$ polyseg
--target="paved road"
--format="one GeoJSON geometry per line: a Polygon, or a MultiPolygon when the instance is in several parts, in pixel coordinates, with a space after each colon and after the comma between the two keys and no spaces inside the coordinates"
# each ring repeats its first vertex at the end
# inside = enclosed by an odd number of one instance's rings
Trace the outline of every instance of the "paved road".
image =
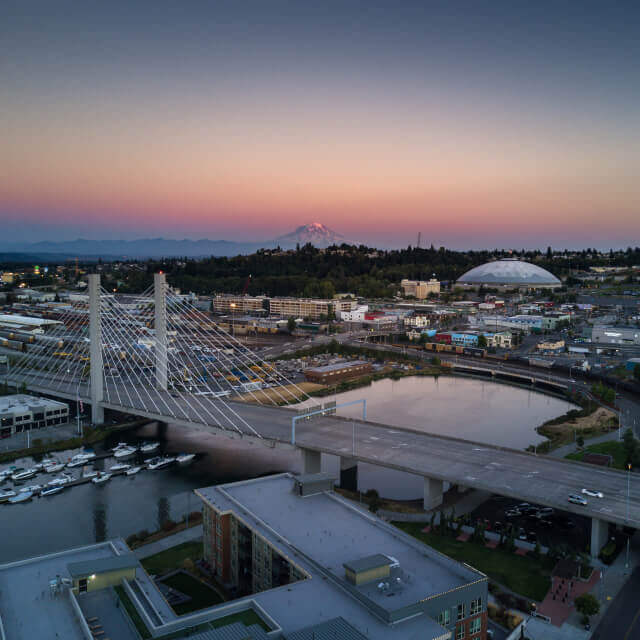
{"type": "Polygon", "coordinates": [[[592,635],[592,640],[637,640],[640,636],[640,603],[638,599],[640,591],[640,568],[637,568],[621,591],[611,604],[592,635]]]}
{"type": "MultiPolygon", "coordinates": [[[[629,498],[627,502],[627,478],[624,473],[488,445],[380,424],[327,416],[297,423],[296,445],[309,450],[347,457],[414,474],[459,484],[620,524],[628,524],[640,528],[640,484],[635,477],[629,486],[629,498]],[[590,498],[587,507],[567,503],[568,494],[579,492],[586,487],[604,492],[604,499],[590,498]]],[[[261,442],[268,446],[281,446],[291,441],[291,419],[295,412],[290,409],[221,401],[208,397],[173,394],[148,387],[118,392],[127,399],[125,405],[114,402],[114,382],[105,384],[112,402],[103,402],[104,407],[184,426],[212,430],[228,429],[227,434],[250,438],[252,432],[243,425],[254,425],[262,437],[261,442]],[[232,427],[241,425],[242,436],[232,427]]],[[[429,432],[429,419],[426,415],[423,423],[415,427],[429,432]]],[[[65,390],[67,397],[75,398],[76,384],[65,390]]],[[[36,390],[45,391],[46,374],[42,374],[42,387],[36,390]]]]}

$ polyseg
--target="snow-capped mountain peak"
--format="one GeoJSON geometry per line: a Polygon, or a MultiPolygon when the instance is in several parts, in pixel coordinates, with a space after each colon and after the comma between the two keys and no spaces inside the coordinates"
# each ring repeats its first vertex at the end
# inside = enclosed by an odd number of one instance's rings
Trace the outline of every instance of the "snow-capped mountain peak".
{"type": "Polygon", "coordinates": [[[302,245],[310,243],[317,247],[326,247],[336,244],[340,244],[346,241],[344,236],[330,229],[322,223],[317,222],[313,222],[298,227],[291,233],[276,238],[276,242],[283,245],[292,244],[298,244],[302,245]]]}

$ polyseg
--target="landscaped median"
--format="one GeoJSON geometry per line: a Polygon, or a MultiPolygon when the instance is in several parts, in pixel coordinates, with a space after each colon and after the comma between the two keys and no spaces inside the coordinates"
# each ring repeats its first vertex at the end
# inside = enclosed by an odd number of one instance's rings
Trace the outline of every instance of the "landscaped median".
{"type": "Polygon", "coordinates": [[[394,525],[436,550],[458,561],[466,563],[483,572],[491,579],[503,585],[512,591],[532,600],[539,601],[543,600],[551,585],[551,573],[556,561],[544,556],[520,555],[503,548],[488,548],[483,544],[471,540],[464,542],[458,540],[452,535],[423,530],[428,527],[428,523],[402,522],[393,522],[394,525]]]}

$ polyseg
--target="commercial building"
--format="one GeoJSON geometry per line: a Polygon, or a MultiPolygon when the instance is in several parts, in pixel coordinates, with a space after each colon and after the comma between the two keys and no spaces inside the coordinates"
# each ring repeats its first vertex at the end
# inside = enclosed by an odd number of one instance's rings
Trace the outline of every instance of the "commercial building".
{"type": "Polygon", "coordinates": [[[276,556],[285,568],[285,576],[296,576],[299,580],[286,582],[286,589],[266,588],[253,596],[268,615],[280,624],[286,639],[341,638],[453,640],[478,640],[486,638],[487,620],[487,579],[485,575],[440,554],[372,515],[362,511],[331,491],[319,473],[296,478],[288,473],[265,478],[199,489],[195,492],[203,500],[205,556],[215,560],[229,555],[229,563],[243,564],[245,582],[264,587],[265,572],[269,581],[279,574],[271,564],[276,556]],[[226,538],[223,523],[225,519],[242,527],[243,544],[234,543],[231,523],[226,538]],[[320,631],[344,623],[348,625],[331,635],[320,635],[320,631]],[[259,571],[257,580],[250,574],[259,571]]]}
{"type": "Polygon", "coordinates": [[[341,321],[348,322],[363,322],[367,313],[369,309],[368,305],[361,305],[355,307],[348,311],[340,311],[339,316],[336,314],[341,321]]]}
{"type": "Polygon", "coordinates": [[[265,313],[268,305],[268,299],[263,296],[249,296],[227,295],[216,295],[213,300],[213,311],[219,313],[265,313]]]}
{"type": "Polygon", "coordinates": [[[372,372],[372,367],[370,363],[366,361],[357,360],[357,361],[342,362],[319,367],[308,368],[304,370],[304,376],[308,381],[320,384],[332,384],[336,382],[366,374],[372,372]]]}
{"type": "Polygon", "coordinates": [[[411,296],[417,299],[425,299],[430,294],[438,295],[440,292],[440,282],[435,279],[430,279],[427,281],[421,281],[402,279],[400,284],[404,296],[411,296]]]}
{"type": "Polygon", "coordinates": [[[636,327],[601,326],[594,326],[592,332],[592,342],[606,344],[640,344],[640,328],[636,327]]]}
{"type": "Polygon", "coordinates": [[[68,405],[62,402],[23,394],[15,394],[0,397],[0,438],[6,438],[21,432],[68,423],[68,405]]]}
{"type": "Polygon", "coordinates": [[[430,326],[430,320],[429,316],[416,314],[408,317],[404,318],[404,327],[415,328],[420,329],[425,328],[430,326]]]}
{"type": "Polygon", "coordinates": [[[565,340],[559,340],[557,341],[545,341],[541,342],[536,345],[536,349],[544,353],[562,353],[565,349],[565,340]]]}
{"type": "Polygon", "coordinates": [[[509,258],[483,264],[468,271],[456,281],[456,285],[471,288],[488,287],[502,289],[552,289],[562,286],[561,281],[548,271],[536,265],[524,261],[509,258]]]}
{"type": "Polygon", "coordinates": [[[271,298],[269,301],[269,311],[271,315],[283,317],[306,318],[313,320],[318,320],[327,319],[334,309],[334,301],[321,299],[289,298],[271,298]]]}
{"type": "Polygon", "coordinates": [[[510,349],[512,346],[512,333],[507,331],[502,332],[488,333],[484,333],[485,338],[487,342],[487,346],[490,347],[510,349]]]}

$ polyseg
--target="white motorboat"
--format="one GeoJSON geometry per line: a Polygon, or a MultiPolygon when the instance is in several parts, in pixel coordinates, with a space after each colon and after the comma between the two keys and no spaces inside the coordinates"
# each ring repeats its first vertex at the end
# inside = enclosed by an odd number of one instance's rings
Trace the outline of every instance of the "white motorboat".
{"type": "Polygon", "coordinates": [[[128,447],[129,445],[128,443],[124,442],[119,442],[116,446],[111,449],[111,451],[115,452],[122,448],[128,447]]]}
{"type": "Polygon", "coordinates": [[[85,464],[89,461],[95,458],[96,454],[93,452],[84,452],[79,454],[74,455],[69,461],[66,466],[70,468],[86,465],[85,464]]]}
{"type": "Polygon", "coordinates": [[[40,494],[41,497],[44,497],[56,494],[60,492],[64,489],[64,486],[53,486],[42,490],[40,494]]]}
{"type": "Polygon", "coordinates": [[[0,491],[0,502],[4,502],[13,497],[16,496],[16,492],[12,490],[2,490],[4,491],[0,491]]]}
{"type": "Polygon", "coordinates": [[[95,484],[101,484],[105,483],[111,478],[111,474],[109,473],[99,472],[97,476],[92,479],[91,482],[95,484]]]}
{"type": "Polygon", "coordinates": [[[50,465],[44,467],[44,472],[47,473],[57,473],[63,470],[66,464],[58,462],[55,462],[50,465]]]}
{"type": "Polygon", "coordinates": [[[109,472],[125,471],[131,468],[131,465],[124,463],[117,463],[109,468],[109,472]]]}
{"type": "Polygon", "coordinates": [[[158,448],[159,448],[160,444],[159,442],[146,442],[148,443],[143,443],[140,447],[140,451],[143,453],[150,453],[154,451],[158,448]]]}
{"type": "Polygon", "coordinates": [[[56,478],[55,478],[47,483],[47,486],[52,487],[58,486],[62,486],[68,484],[72,479],[72,477],[66,474],[64,474],[56,478]]]}
{"type": "Polygon", "coordinates": [[[190,464],[195,458],[195,454],[191,453],[190,454],[184,453],[182,453],[176,457],[176,462],[181,466],[186,466],[190,464]]]}
{"type": "Polygon", "coordinates": [[[19,489],[19,493],[30,492],[34,494],[38,492],[43,489],[42,485],[38,484],[34,485],[23,487],[19,489]]]}
{"type": "Polygon", "coordinates": [[[126,446],[119,449],[114,452],[114,458],[121,460],[121,459],[125,459],[129,458],[133,456],[137,453],[137,448],[130,446],[126,446]]]}
{"type": "Polygon", "coordinates": [[[126,472],[125,472],[127,476],[132,476],[140,472],[143,468],[142,466],[137,466],[135,467],[128,468],[126,472]]]}
{"type": "Polygon", "coordinates": [[[166,456],[164,457],[157,457],[150,459],[147,463],[147,468],[151,470],[159,470],[167,467],[175,462],[175,458],[166,456]]]}
{"type": "Polygon", "coordinates": [[[15,504],[25,502],[30,500],[33,496],[33,492],[22,492],[8,499],[8,503],[15,504]]]}
{"type": "Polygon", "coordinates": [[[18,482],[26,480],[34,477],[38,473],[38,469],[34,468],[30,468],[25,470],[19,471],[11,476],[11,478],[14,482],[18,482]]]}
{"type": "Polygon", "coordinates": [[[86,479],[90,479],[97,476],[98,475],[98,471],[97,471],[92,467],[83,468],[83,469],[81,478],[86,479]]]}

